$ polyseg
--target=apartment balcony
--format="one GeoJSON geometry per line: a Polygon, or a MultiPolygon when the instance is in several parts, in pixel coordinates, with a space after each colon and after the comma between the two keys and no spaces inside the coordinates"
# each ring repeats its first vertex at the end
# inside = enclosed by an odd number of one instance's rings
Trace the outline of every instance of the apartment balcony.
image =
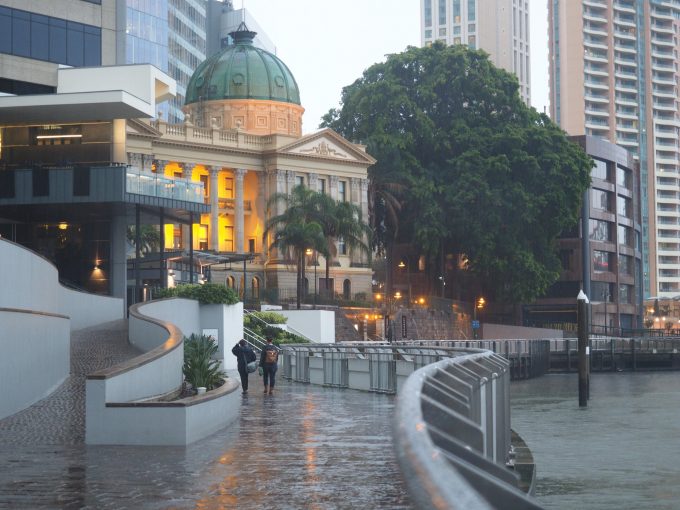
{"type": "Polygon", "coordinates": [[[658,74],[654,73],[652,76],[652,82],[658,84],[673,86],[675,85],[675,81],[673,73],[668,73],[658,74]]]}
{"type": "Polygon", "coordinates": [[[617,108],[616,114],[617,120],[620,119],[633,120],[637,121],[638,117],[637,112],[633,111],[631,112],[623,111],[619,111],[617,108]]]}
{"type": "Polygon", "coordinates": [[[632,85],[631,85],[619,83],[615,84],[615,91],[630,94],[637,94],[638,91],[636,87],[632,85]]]}
{"type": "Polygon", "coordinates": [[[617,104],[636,107],[638,106],[638,102],[636,97],[631,97],[633,98],[618,96],[616,97],[615,98],[615,103],[617,104]]]}
{"type": "Polygon", "coordinates": [[[663,24],[659,23],[651,23],[650,26],[652,33],[652,37],[654,32],[664,33],[665,34],[674,34],[674,29],[672,23],[663,24]]]}
{"type": "Polygon", "coordinates": [[[608,21],[606,17],[600,12],[604,9],[598,9],[594,10],[584,9],[583,14],[583,18],[588,21],[596,23],[601,23],[606,24],[608,21]]]}
{"type": "Polygon", "coordinates": [[[608,35],[606,24],[601,25],[594,25],[587,22],[584,25],[583,30],[584,34],[607,37],[608,35]]]}
{"type": "Polygon", "coordinates": [[[660,59],[668,60],[673,61],[675,57],[672,50],[668,50],[659,48],[653,48],[651,53],[652,57],[660,59]]]}
{"type": "Polygon", "coordinates": [[[609,130],[609,124],[607,120],[599,118],[591,118],[586,116],[585,122],[585,126],[588,128],[600,130],[609,130]]]}
{"type": "Polygon", "coordinates": [[[653,8],[651,11],[651,18],[656,19],[668,20],[672,22],[675,19],[671,10],[670,9],[666,9],[653,8]]]}
{"type": "Polygon", "coordinates": [[[607,4],[606,0],[583,0],[583,5],[592,8],[597,9],[605,9],[607,8],[607,4]]]}
{"type": "Polygon", "coordinates": [[[676,97],[675,92],[672,87],[664,87],[654,86],[652,90],[653,96],[658,97],[673,99],[676,97]]]}
{"type": "Polygon", "coordinates": [[[587,90],[583,98],[587,101],[594,103],[608,104],[609,102],[609,96],[607,95],[589,93],[587,90]]]}
{"type": "Polygon", "coordinates": [[[665,72],[670,73],[675,73],[675,68],[673,64],[665,63],[667,62],[661,62],[657,60],[653,60],[652,63],[651,67],[653,71],[665,72]]]}
{"type": "Polygon", "coordinates": [[[675,112],[677,109],[675,102],[662,102],[654,101],[653,104],[653,108],[657,111],[666,111],[675,112]]]}
{"type": "Polygon", "coordinates": [[[606,39],[604,37],[600,39],[593,39],[592,37],[584,38],[584,46],[589,48],[593,48],[605,51],[609,49],[607,43],[606,39]]]}
{"type": "Polygon", "coordinates": [[[621,44],[619,41],[615,42],[614,49],[621,52],[633,54],[637,54],[637,48],[633,45],[625,44],[621,44]]]}
{"type": "Polygon", "coordinates": [[[673,37],[660,37],[656,36],[658,37],[653,37],[651,41],[653,45],[666,47],[671,49],[671,50],[675,47],[675,43],[673,39],[673,37]]]}
{"type": "Polygon", "coordinates": [[[588,116],[592,116],[604,118],[609,118],[609,111],[608,109],[604,109],[594,108],[593,106],[587,105],[586,104],[585,110],[585,114],[588,116]]]}
{"type": "MultiPolygon", "coordinates": [[[[584,72],[586,77],[590,75],[597,76],[608,77],[609,75],[608,66],[599,66],[590,64],[584,66],[584,72]]],[[[632,75],[635,77],[637,75],[632,75]]]]}
{"type": "Polygon", "coordinates": [[[615,25],[623,26],[627,27],[636,28],[636,24],[634,16],[629,16],[615,15],[613,20],[615,25]]]}
{"type": "Polygon", "coordinates": [[[613,4],[614,10],[616,11],[634,14],[636,13],[635,7],[633,4],[625,2],[617,1],[616,0],[613,4]]]}
{"type": "Polygon", "coordinates": [[[628,67],[629,69],[633,68],[637,68],[637,62],[635,58],[631,58],[627,55],[616,52],[614,59],[615,64],[622,65],[628,67]]]}
{"type": "Polygon", "coordinates": [[[616,128],[617,132],[620,132],[624,134],[631,134],[635,133],[636,134],[638,130],[637,126],[617,124],[616,128]]]}
{"type": "Polygon", "coordinates": [[[584,59],[587,61],[604,63],[608,63],[608,58],[607,53],[598,53],[591,51],[586,50],[584,54],[584,59]]]}
{"type": "Polygon", "coordinates": [[[607,91],[609,90],[609,83],[605,80],[596,80],[590,79],[587,75],[584,84],[587,88],[596,90],[607,91]]]}

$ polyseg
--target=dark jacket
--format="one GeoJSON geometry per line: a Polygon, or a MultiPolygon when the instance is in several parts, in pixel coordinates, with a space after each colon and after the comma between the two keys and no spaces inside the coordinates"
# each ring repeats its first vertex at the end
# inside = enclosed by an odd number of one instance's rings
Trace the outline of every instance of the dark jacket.
{"type": "Polygon", "coordinates": [[[266,363],[266,351],[270,350],[274,350],[278,352],[279,350],[277,347],[272,344],[268,344],[263,347],[261,352],[260,355],[260,360],[259,365],[263,367],[269,367],[277,365],[277,363],[266,363]]]}
{"type": "Polygon", "coordinates": [[[239,342],[233,347],[232,352],[237,358],[237,366],[238,370],[246,370],[247,363],[254,361],[257,359],[256,355],[253,350],[249,345],[241,346],[239,342]]]}

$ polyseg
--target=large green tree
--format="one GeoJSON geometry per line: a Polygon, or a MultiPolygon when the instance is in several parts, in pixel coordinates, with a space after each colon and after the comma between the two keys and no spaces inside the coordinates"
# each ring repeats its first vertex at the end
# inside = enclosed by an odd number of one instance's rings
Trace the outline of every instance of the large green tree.
{"type": "Polygon", "coordinates": [[[399,222],[401,241],[407,240],[417,245],[434,260],[443,260],[442,253],[464,253],[469,261],[468,269],[487,292],[497,300],[530,301],[544,292],[559,276],[560,266],[556,251],[556,237],[576,224],[583,193],[589,185],[592,162],[579,146],[569,141],[564,132],[545,116],[526,106],[519,97],[517,77],[493,66],[485,52],[471,50],[461,45],[449,46],[436,43],[429,47],[408,49],[368,68],[360,79],[343,89],[341,108],[330,111],[324,118],[324,125],[333,128],[347,138],[364,143],[378,162],[370,169],[370,180],[400,183],[406,187],[399,222]]]}

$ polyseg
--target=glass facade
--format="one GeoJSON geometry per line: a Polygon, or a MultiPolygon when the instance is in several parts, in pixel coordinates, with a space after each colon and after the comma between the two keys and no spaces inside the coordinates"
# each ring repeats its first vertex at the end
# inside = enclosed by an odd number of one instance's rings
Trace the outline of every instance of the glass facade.
{"type": "Polygon", "coordinates": [[[0,7],[0,52],[12,55],[77,67],[84,66],[96,66],[101,65],[101,29],[97,27],[5,7],[0,7]]]}
{"type": "Polygon", "coordinates": [[[202,0],[168,0],[168,23],[170,28],[168,42],[169,53],[168,60],[168,74],[177,81],[177,96],[169,101],[168,122],[181,122],[184,116],[181,110],[186,96],[186,87],[194,71],[206,58],[206,2],[202,0]]]}

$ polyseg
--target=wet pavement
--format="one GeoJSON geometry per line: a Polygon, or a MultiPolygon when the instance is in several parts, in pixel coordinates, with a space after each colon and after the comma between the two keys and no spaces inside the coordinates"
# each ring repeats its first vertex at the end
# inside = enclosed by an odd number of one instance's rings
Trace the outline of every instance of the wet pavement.
{"type": "Polygon", "coordinates": [[[95,509],[227,509],[231,508],[314,509],[408,509],[412,508],[392,448],[391,431],[395,400],[392,396],[292,383],[278,378],[274,395],[262,395],[261,378],[250,374],[250,393],[243,398],[240,418],[226,429],[187,447],[132,447],[84,445],[82,375],[134,355],[134,350],[127,346],[122,324],[110,324],[102,330],[90,330],[74,336],[72,343],[72,377],[49,398],[0,423],[0,509],[38,508],[95,509]]]}

